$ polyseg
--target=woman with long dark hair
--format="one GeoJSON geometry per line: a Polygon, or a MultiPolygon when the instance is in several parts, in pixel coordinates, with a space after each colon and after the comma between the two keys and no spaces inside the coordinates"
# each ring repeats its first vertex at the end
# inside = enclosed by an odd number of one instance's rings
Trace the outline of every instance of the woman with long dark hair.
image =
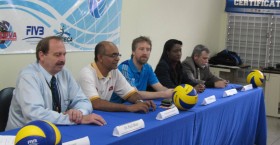
{"type": "Polygon", "coordinates": [[[182,84],[189,84],[193,86],[196,90],[198,92],[203,92],[205,88],[203,84],[198,84],[192,81],[185,75],[183,75],[182,64],[181,66],[182,46],[182,41],[174,39],[169,39],[171,40],[166,41],[160,60],[156,67],[155,72],[159,80],[162,85],[168,88],[174,88],[179,85],[182,84]]]}

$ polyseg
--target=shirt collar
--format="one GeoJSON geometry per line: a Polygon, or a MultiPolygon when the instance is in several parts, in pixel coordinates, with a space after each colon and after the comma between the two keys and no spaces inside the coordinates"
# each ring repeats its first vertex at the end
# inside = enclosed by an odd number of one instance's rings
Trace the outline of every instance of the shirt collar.
{"type": "MultiPolygon", "coordinates": [[[[50,83],[52,78],[52,75],[48,72],[45,70],[46,69],[42,67],[40,63],[38,63],[40,72],[41,72],[48,83],[50,83]]],[[[58,75],[59,74],[55,74],[56,80],[58,75]]]]}
{"type": "Polygon", "coordinates": [[[194,59],[194,58],[191,57],[191,58],[193,61],[195,68],[198,69],[198,68],[201,69],[203,68],[197,64],[194,59]]]}
{"type": "Polygon", "coordinates": [[[146,63],[142,66],[142,70],[138,71],[138,70],[134,63],[132,57],[128,62],[129,65],[132,71],[135,73],[143,71],[145,69],[145,65],[147,65],[147,63],[146,63]]]}
{"type": "Polygon", "coordinates": [[[138,72],[138,70],[134,64],[133,61],[133,59],[130,59],[128,62],[129,65],[131,69],[134,73],[138,72]]]}
{"type": "Polygon", "coordinates": [[[91,63],[91,65],[96,71],[98,79],[102,79],[107,77],[110,78],[111,78],[111,71],[109,72],[107,76],[104,77],[100,71],[96,64],[96,62],[92,62],[94,63],[91,63]]]}

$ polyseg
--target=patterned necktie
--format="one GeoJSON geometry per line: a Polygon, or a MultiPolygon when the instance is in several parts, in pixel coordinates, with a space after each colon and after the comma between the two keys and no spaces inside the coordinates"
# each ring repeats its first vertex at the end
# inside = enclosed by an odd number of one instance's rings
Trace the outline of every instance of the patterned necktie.
{"type": "Polygon", "coordinates": [[[200,80],[200,68],[197,68],[197,79],[200,80]]]}
{"type": "Polygon", "coordinates": [[[53,103],[53,110],[59,112],[60,114],[61,110],[61,107],[59,94],[56,81],[56,78],[53,76],[51,80],[51,88],[53,103]]]}

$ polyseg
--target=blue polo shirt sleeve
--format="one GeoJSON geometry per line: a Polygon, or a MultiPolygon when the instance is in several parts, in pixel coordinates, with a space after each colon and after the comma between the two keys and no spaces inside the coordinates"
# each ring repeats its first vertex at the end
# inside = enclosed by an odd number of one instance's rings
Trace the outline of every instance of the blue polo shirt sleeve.
{"type": "Polygon", "coordinates": [[[118,68],[123,75],[132,87],[136,87],[135,80],[133,73],[130,67],[129,66],[128,61],[130,60],[127,60],[125,61],[118,66],[118,68]]]}

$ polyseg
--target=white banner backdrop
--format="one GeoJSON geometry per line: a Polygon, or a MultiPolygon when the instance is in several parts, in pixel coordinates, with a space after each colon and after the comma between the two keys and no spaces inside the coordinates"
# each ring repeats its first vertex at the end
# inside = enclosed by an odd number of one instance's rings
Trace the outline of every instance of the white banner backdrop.
{"type": "Polygon", "coordinates": [[[122,0],[39,0],[23,0],[25,1],[17,0],[0,0],[0,54],[25,53],[34,53],[37,45],[38,41],[47,36],[55,35],[63,37],[66,46],[67,52],[74,51],[93,51],[96,44],[103,40],[113,41],[118,46],[120,39],[120,23],[122,0]]]}

